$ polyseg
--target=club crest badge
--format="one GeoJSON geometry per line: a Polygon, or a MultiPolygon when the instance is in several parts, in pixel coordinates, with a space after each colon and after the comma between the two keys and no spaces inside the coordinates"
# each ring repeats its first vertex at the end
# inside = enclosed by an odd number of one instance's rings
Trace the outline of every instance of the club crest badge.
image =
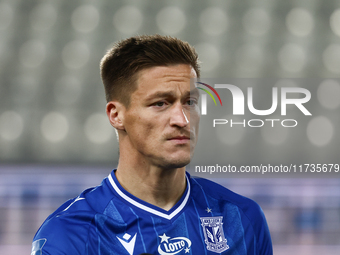
{"type": "Polygon", "coordinates": [[[227,241],[224,235],[223,226],[222,228],[223,222],[223,216],[219,216],[221,217],[201,217],[201,224],[203,229],[205,240],[205,242],[207,246],[207,250],[218,253],[220,253],[230,248],[227,244],[227,241]]]}

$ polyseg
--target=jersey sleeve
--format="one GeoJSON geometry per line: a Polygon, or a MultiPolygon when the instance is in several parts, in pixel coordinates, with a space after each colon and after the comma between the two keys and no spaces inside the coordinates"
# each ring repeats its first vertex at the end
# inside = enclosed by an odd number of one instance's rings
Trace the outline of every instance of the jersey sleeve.
{"type": "Polygon", "coordinates": [[[77,217],[70,215],[63,215],[59,217],[57,216],[51,219],[47,220],[41,227],[35,236],[32,245],[32,250],[31,255],[63,255],[69,254],[76,255],[85,254],[85,250],[88,232],[89,224],[82,224],[82,220],[77,217]]]}

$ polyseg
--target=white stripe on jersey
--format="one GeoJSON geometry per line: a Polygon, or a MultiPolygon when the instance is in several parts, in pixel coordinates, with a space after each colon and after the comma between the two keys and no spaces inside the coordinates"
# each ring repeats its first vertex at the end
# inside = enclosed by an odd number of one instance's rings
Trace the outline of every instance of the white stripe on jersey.
{"type": "Polygon", "coordinates": [[[78,196],[68,207],[63,210],[64,211],[68,210],[74,203],[80,200],[86,199],[84,197],[80,197],[78,196]]]}
{"type": "Polygon", "coordinates": [[[184,199],[178,208],[175,210],[169,215],[156,210],[140,203],[134,200],[123,193],[118,187],[110,174],[108,178],[112,186],[119,195],[124,199],[135,206],[139,208],[148,212],[164,218],[170,220],[175,216],[183,209],[187,202],[190,195],[190,183],[187,176],[186,177],[188,187],[188,191],[184,199]]]}

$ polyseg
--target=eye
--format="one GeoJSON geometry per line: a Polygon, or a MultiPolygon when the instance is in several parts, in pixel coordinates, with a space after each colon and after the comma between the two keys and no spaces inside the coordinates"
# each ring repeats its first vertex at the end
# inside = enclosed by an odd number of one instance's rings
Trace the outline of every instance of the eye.
{"type": "Polygon", "coordinates": [[[187,100],[187,105],[192,106],[196,104],[197,102],[198,101],[194,99],[191,99],[187,100]]]}
{"type": "Polygon", "coordinates": [[[153,105],[157,107],[161,107],[165,105],[165,102],[161,101],[154,103],[153,105]]]}

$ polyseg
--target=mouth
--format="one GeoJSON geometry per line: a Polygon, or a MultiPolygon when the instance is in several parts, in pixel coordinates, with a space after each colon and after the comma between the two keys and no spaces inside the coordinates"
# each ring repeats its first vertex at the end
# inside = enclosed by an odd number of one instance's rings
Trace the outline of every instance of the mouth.
{"type": "Polygon", "coordinates": [[[177,144],[185,144],[190,142],[190,137],[186,136],[174,136],[176,137],[172,137],[168,139],[168,140],[173,142],[177,144]]]}

